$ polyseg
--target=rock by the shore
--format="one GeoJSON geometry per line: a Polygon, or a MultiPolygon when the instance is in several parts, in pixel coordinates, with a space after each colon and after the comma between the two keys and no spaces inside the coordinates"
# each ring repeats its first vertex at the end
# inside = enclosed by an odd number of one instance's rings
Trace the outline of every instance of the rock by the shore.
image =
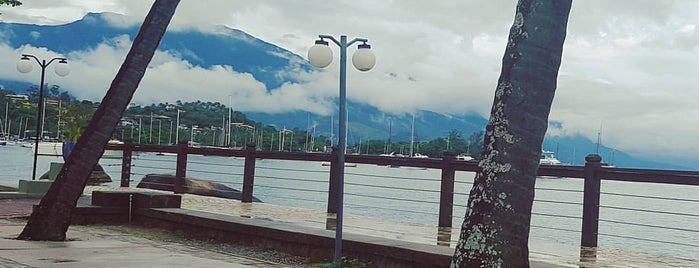
{"type": "Polygon", "coordinates": [[[100,164],[96,164],[88,180],[88,184],[96,184],[112,182],[112,180],[110,176],[105,172],[103,168],[100,164]]]}
{"type": "MultiPolygon", "coordinates": [[[[185,193],[207,196],[241,200],[242,198],[242,192],[236,189],[232,188],[220,183],[187,177],[183,185],[185,193]]],[[[144,188],[167,191],[174,191],[174,187],[176,179],[175,175],[171,174],[147,174],[136,187],[139,188],[144,188]]],[[[260,202],[262,201],[254,197],[253,198],[253,202],[260,202]]]]}
{"type": "MultiPolygon", "coordinates": [[[[99,163],[94,166],[87,183],[90,185],[99,185],[99,184],[112,182],[111,178],[104,170],[102,166],[99,163]]],[[[47,172],[40,176],[38,180],[54,180],[50,176],[51,171],[47,171],[47,172]]],[[[60,167],[59,165],[58,168],[59,169],[62,167],[62,162],[60,167]]],[[[52,176],[58,175],[57,174],[52,176]]]]}

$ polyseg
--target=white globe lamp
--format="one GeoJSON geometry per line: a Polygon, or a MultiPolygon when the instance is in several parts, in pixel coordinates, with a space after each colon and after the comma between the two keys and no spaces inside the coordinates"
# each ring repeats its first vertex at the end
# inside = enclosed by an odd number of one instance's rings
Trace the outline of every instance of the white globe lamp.
{"type": "Polygon", "coordinates": [[[330,48],[327,41],[321,40],[317,40],[313,46],[309,49],[308,54],[308,59],[311,64],[312,65],[318,68],[324,68],[328,66],[332,62],[333,56],[332,50],[330,48]]]}
{"type": "Polygon", "coordinates": [[[33,68],[32,63],[31,63],[29,58],[25,57],[24,57],[20,59],[17,64],[17,70],[21,73],[26,73],[31,72],[33,68]]]}
{"type": "Polygon", "coordinates": [[[358,45],[358,50],[356,50],[352,57],[352,62],[356,69],[363,72],[371,70],[375,66],[376,60],[374,53],[370,49],[370,45],[366,44],[358,45]]]}
{"type": "Polygon", "coordinates": [[[63,59],[62,61],[61,59],[55,67],[55,73],[60,76],[63,77],[67,76],[70,72],[70,70],[67,60],[63,59]]]}

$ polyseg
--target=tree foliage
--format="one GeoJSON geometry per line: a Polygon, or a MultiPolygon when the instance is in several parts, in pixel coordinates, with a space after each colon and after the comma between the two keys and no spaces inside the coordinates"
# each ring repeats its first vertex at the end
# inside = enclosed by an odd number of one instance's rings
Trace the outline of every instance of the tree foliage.
{"type": "MultiPolygon", "coordinates": [[[[19,98],[17,92],[10,90],[0,89],[0,106],[6,108],[7,116],[7,126],[4,126],[5,122],[5,118],[2,119],[3,130],[15,139],[21,139],[28,138],[35,135],[35,124],[38,112],[38,102],[39,98],[38,94],[39,90],[38,86],[32,86],[26,90],[27,94],[27,99],[19,98]],[[15,95],[9,98],[8,95],[15,95]]],[[[44,130],[49,136],[59,138],[59,115],[62,105],[70,103],[72,99],[66,91],[61,91],[60,86],[54,85],[48,88],[51,88],[45,91],[44,99],[46,102],[44,114],[44,130]]]]}
{"type": "Polygon", "coordinates": [[[76,101],[68,103],[65,107],[61,109],[60,114],[63,125],[62,136],[62,140],[68,142],[76,142],[81,135],[83,131],[87,126],[95,110],[93,103],[87,101],[79,102],[76,101]]]}
{"type": "Polygon", "coordinates": [[[22,5],[22,2],[17,0],[0,0],[0,6],[5,5],[9,5],[13,7],[19,6],[22,5]]]}
{"type": "MultiPolygon", "coordinates": [[[[259,149],[274,151],[280,149],[282,129],[249,119],[242,111],[233,111],[231,115],[231,140],[228,145],[224,136],[224,124],[228,119],[228,107],[218,102],[184,102],[178,101],[174,103],[161,103],[142,106],[131,106],[125,111],[120,123],[110,137],[130,143],[173,145],[177,143],[175,139],[177,110],[180,109],[179,136],[180,141],[192,140],[201,145],[211,146],[240,147],[249,142],[255,142],[259,149]],[[196,130],[192,131],[192,126],[196,126],[196,130]]],[[[90,118],[100,103],[86,100],[79,101],[55,84],[45,91],[45,99],[60,101],[46,106],[44,130],[63,141],[74,141],[85,128],[90,118]]],[[[414,152],[433,157],[442,157],[445,151],[478,157],[483,147],[483,132],[471,133],[467,135],[453,128],[442,137],[414,142],[414,152]]],[[[11,122],[9,133],[16,139],[21,139],[25,130],[33,131],[33,124],[19,126],[19,122],[35,122],[38,108],[38,86],[34,85],[26,90],[30,100],[9,102],[8,117],[11,122]]],[[[333,145],[330,141],[330,137],[323,135],[316,135],[303,129],[295,127],[285,134],[283,147],[285,151],[328,151],[333,145]]],[[[381,154],[385,153],[408,154],[410,144],[407,140],[392,141],[373,139],[349,141],[347,153],[368,154],[381,154]]],[[[4,107],[8,99],[3,96],[17,94],[12,91],[0,89],[0,106],[4,107]]]]}

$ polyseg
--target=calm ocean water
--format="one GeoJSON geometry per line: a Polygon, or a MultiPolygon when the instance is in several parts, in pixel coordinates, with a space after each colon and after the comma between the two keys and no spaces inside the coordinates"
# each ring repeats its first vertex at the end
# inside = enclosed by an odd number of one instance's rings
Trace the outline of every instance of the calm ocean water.
{"type": "MultiPolygon", "coordinates": [[[[602,181],[599,246],[603,248],[613,248],[656,255],[699,259],[699,195],[699,187],[641,183],[630,183],[602,181]],[[656,213],[651,211],[670,212],[674,215],[656,213]],[[647,198],[649,196],[663,199],[647,198]]],[[[345,213],[379,218],[404,223],[437,226],[440,170],[420,169],[406,167],[394,168],[383,166],[361,164],[356,167],[346,167],[345,172],[345,213]]],[[[267,203],[326,211],[329,167],[316,162],[257,160],[254,195],[267,203]]],[[[583,179],[565,178],[540,178],[537,182],[536,199],[532,218],[531,239],[579,246],[582,208],[583,179]]],[[[220,182],[237,189],[241,189],[244,159],[239,158],[189,155],[187,176],[220,182]]],[[[17,186],[18,179],[31,179],[33,151],[19,146],[0,146],[0,185],[17,186]]],[[[153,154],[142,154],[133,162],[131,187],[135,186],[146,173],[174,173],[175,156],[160,156],[153,154]]],[[[457,172],[453,227],[459,227],[462,221],[474,173],[470,172],[457,172]]],[[[120,175],[120,159],[103,159],[99,162],[114,181],[106,185],[118,186],[120,175]]],[[[60,157],[39,156],[37,176],[48,170],[50,162],[63,162],[60,157]]],[[[456,233],[451,239],[459,238],[456,233]]]]}

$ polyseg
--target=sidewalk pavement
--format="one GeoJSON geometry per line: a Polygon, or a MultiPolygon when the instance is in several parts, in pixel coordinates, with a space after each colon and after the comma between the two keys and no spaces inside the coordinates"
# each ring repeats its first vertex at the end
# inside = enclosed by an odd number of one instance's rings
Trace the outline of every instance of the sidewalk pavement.
{"type": "MultiPolygon", "coordinates": [[[[9,267],[98,267],[177,267],[181,266],[210,267],[222,265],[226,267],[291,267],[223,253],[209,251],[180,244],[149,240],[95,226],[71,226],[67,234],[68,242],[39,242],[15,240],[27,222],[10,218],[30,216],[31,207],[39,203],[40,199],[0,199],[0,268],[9,267]]],[[[235,200],[183,194],[182,207],[195,210],[291,223],[298,225],[325,229],[327,214],[319,211],[296,208],[276,206],[262,203],[241,203],[235,200]]],[[[404,226],[399,224],[378,222],[367,218],[347,215],[345,227],[347,232],[372,235],[394,239],[430,244],[436,242],[437,230],[415,225],[404,226]]],[[[85,190],[86,195],[95,190],[112,190],[153,191],[139,188],[120,188],[87,186],[85,190]]],[[[566,267],[561,265],[539,261],[533,263],[533,267],[566,267]]],[[[82,204],[89,204],[91,196],[87,195],[78,201],[82,204]]]]}
{"type": "MultiPolygon", "coordinates": [[[[112,267],[174,267],[183,266],[208,267],[223,265],[227,267],[289,267],[225,253],[215,252],[181,244],[149,240],[95,226],[71,226],[67,235],[72,241],[64,242],[34,242],[13,240],[21,231],[25,222],[8,218],[27,216],[31,213],[31,206],[38,203],[40,199],[0,199],[0,267],[112,267]]],[[[583,264],[578,261],[578,247],[552,243],[530,243],[530,256],[533,267],[680,267],[699,267],[699,260],[654,256],[615,249],[598,248],[598,258],[596,262],[583,264]]],[[[325,229],[327,222],[327,216],[324,212],[262,203],[244,203],[234,200],[185,194],[182,200],[182,208],[222,214],[290,223],[295,225],[325,229]]],[[[434,244],[440,234],[436,228],[417,225],[384,222],[369,218],[350,215],[346,215],[344,232],[354,233],[419,243],[434,244]]],[[[153,191],[148,189],[103,187],[88,186],[85,190],[86,195],[95,190],[153,191]]],[[[449,243],[453,244],[458,235],[458,231],[454,229],[449,243]]],[[[81,202],[90,202],[81,198],[81,202]]]]}
{"type": "Polygon", "coordinates": [[[94,226],[71,226],[67,234],[68,241],[62,242],[38,241],[24,241],[15,239],[23,229],[25,221],[11,218],[26,216],[31,212],[31,206],[38,203],[39,199],[1,199],[0,204],[0,259],[0,268],[45,267],[69,267],[74,268],[91,267],[232,267],[236,268],[253,267],[287,267],[282,265],[277,265],[262,261],[199,248],[171,242],[155,241],[94,226]]]}

